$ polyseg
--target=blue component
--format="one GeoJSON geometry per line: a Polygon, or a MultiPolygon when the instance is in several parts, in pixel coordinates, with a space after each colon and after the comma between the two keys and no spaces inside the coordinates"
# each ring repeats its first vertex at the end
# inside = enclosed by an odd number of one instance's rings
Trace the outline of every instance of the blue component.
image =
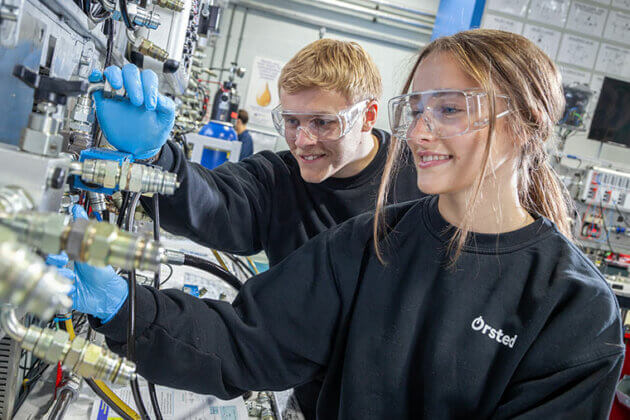
{"type": "MultiPolygon", "coordinates": [[[[132,154],[106,149],[100,148],[90,148],[82,151],[79,158],[80,163],[86,160],[109,160],[116,161],[120,163],[127,162],[133,162],[134,159],[132,154]]],[[[99,186],[89,186],[82,181],[79,176],[74,176],[73,181],[73,187],[78,189],[96,192],[110,195],[117,191],[118,188],[106,188],[99,186]]]]}
{"type": "Polygon", "coordinates": [[[199,287],[195,285],[185,284],[184,285],[182,290],[186,293],[196,297],[200,297],[199,288],[199,287]]]}
{"type": "Polygon", "coordinates": [[[444,36],[452,35],[458,32],[479,27],[480,25],[486,1],[484,0],[441,0],[435,22],[431,40],[444,36]]]}
{"type": "Polygon", "coordinates": [[[223,140],[234,141],[238,141],[238,136],[235,130],[232,125],[223,122],[215,121],[210,121],[200,130],[199,134],[205,136],[211,137],[223,140]]]}
{"type": "MultiPolygon", "coordinates": [[[[213,120],[208,122],[200,131],[199,134],[205,136],[228,141],[238,141],[238,136],[232,125],[227,123],[213,120]]],[[[204,148],[202,155],[200,164],[209,169],[213,169],[229,160],[228,152],[216,150],[209,148],[204,148]]]]}

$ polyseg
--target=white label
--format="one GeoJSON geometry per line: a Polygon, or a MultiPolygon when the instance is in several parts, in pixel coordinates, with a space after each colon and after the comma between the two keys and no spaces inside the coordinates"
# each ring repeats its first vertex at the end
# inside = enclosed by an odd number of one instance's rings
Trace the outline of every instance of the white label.
{"type": "Polygon", "coordinates": [[[555,59],[561,39],[561,33],[558,31],[537,26],[531,25],[526,25],[523,35],[533,42],[547,54],[551,59],[555,59]]]}
{"type": "Polygon", "coordinates": [[[527,0],[489,0],[488,5],[488,9],[499,11],[503,13],[514,15],[521,17],[525,16],[527,9],[527,0]]]}
{"type": "Polygon", "coordinates": [[[560,47],[557,60],[565,63],[589,69],[593,68],[595,61],[599,44],[598,42],[577,36],[565,34],[560,47]]]}
{"type": "Polygon", "coordinates": [[[607,44],[603,44],[597,62],[596,70],[605,73],[617,75],[626,78],[630,78],[630,49],[615,46],[607,44]]]}
{"type": "Polygon", "coordinates": [[[556,26],[564,27],[566,21],[570,3],[570,0],[532,0],[530,5],[528,19],[556,26]]]}
{"type": "Polygon", "coordinates": [[[604,8],[582,3],[576,2],[572,5],[567,24],[567,28],[582,33],[598,37],[602,35],[608,11],[604,8]]]}
{"type": "Polygon", "coordinates": [[[521,34],[523,30],[523,23],[512,19],[487,13],[484,17],[484,20],[482,26],[483,28],[490,29],[501,30],[521,34]]]}
{"type": "Polygon", "coordinates": [[[604,33],[604,37],[610,40],[626,43],[626,44],[630,45],[630,13],[617,11],[612,11],[611,13],[604,33]]]}

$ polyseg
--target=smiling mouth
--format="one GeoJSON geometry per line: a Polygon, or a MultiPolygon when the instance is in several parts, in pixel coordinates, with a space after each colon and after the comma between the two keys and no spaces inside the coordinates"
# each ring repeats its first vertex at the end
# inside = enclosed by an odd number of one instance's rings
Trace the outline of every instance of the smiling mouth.
{"type": "Polygon", "coordinates": [[[420,156],[420,161],[423,162],[439,161],[444,160],[448,160],[452,158],[452,156],[450,155],[422,155],[424,156],[420,156]]]}
{"type": "Polygon", "coordinates": [[[299,155],[299,156],[302,161],[309,162],[313,162],[318,160],[325,156],[325,154],[310,154],[308,155],[299,155]]]}

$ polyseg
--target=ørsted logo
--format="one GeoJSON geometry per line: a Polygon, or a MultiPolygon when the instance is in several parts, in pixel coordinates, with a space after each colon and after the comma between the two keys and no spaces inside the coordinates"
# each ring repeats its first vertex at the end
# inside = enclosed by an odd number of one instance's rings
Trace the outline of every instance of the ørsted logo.
{"type": "Polygon", "coordinates": [[[487,336],[490,340],[495,340],[499,343],[509,347],[513,348],[514,345],[518,336],[516,334],[512,337],[506,334],[500,329],[498,330],[494,328],[487,324],[481,316],[474,319],[471,326],[474,331],[478,331],[482,334],[487,336]]]}

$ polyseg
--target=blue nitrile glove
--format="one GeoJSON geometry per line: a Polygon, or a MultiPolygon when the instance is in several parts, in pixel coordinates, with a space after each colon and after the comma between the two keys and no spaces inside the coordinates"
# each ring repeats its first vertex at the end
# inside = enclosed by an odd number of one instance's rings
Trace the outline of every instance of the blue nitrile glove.
{"type": "Polygon", "coordinates": [[[76,290],[74,285],[75,281],[75,275],[74,271],[66,267],[69,261],[68,256],[63,250],[60,254],[49,254],[46,258],[45,262],[47,265],[57,267],[57,273],[67,278],[73,282],[72,288],[68,294],[68,296],[72,297],[76,290]]]}
{"type": "MultiPolygon", "coordinates": [[[[143,70],[141,74],[134,64],[127,64],[121,69],[116,66],[111,66],[104,70],[105,77],[114,89],[126,88],[128,99],[118,99],[104,98],[102,92],[98,91],[93,94],[96,107],[96,114],[101,128],[110,144],[120,151],[132,154],[137,159],[145,159],[155,156],[160,150],[166,141],[173,127],[175,114],[175,105],[172,100],[158,92],[158,77],[152,70],[143,70]]],[[[99,82],[103,80],[103,74],[98,70],[93,70],[89,78],[90,82],[99,82]]]]}
{"type": "MultiPolygon", "coordinates": [[[[99,268],[91,266],[86,263],[75,262],[75,272],[77,277],[75,282],[76,290],[72,296],[73,300],[73,308],[84,313],[90,314],[102,320],[103,324],[107,322],[120,310],[127,298],[128,294],[128,288],[126,280],[115,273],[114,269],[110,266],[99,268]]],[[[82,218],[87,219],[87,215],[82,207],[78,205],[74,205],[71,210],[75,219],[82,218]]]]}

